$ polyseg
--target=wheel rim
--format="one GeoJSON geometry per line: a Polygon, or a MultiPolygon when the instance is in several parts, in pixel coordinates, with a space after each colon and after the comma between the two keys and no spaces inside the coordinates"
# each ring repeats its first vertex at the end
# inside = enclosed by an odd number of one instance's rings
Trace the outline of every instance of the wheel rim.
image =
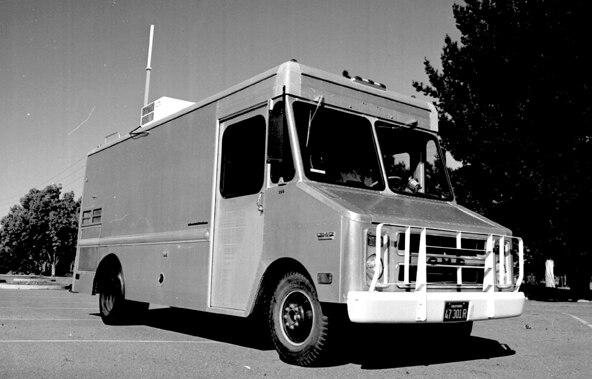
{"type": "Polygon", "coordinates": [[[102,296],[100,297],[102,308],[104,314],[110,314],[113,309],[114,304],[115,300],[115,296],[111,294],[102,294],[102,296]]]}
{"type": "Polygon", "coordinates": [[[294,345],[300,345],[304,343],[310,335],[313,325],[314,315],[314,311],[310,297],[302,291],[291,291],[285,298],[281,305],[280,322],[284,336],[294,345]]]}
{"type": "Polygon", "coordinates": [[[121,292],[119,278],[111,276],[109,280],[105,284],[105,286],[102,291],[100,298],[102,309],[104,315],[108,315],[112,312],[115,307],[115,303],[117,302],[117,298],[121,292]]]}

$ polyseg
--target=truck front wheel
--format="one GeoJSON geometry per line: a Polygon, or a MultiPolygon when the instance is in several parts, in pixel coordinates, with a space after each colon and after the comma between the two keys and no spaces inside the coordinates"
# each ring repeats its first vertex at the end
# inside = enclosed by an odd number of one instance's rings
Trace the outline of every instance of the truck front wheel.
{"type": "Polygon", "coordinates": [[[272,341],[281,359],[288,363],[303,366],[310,366],[319,361],[327,351],[328,318],[324,315],[315,290],[309,280],[299,272],[290,272],[283,276],[277,285],[270,301],[268,318],[272,341]]]}

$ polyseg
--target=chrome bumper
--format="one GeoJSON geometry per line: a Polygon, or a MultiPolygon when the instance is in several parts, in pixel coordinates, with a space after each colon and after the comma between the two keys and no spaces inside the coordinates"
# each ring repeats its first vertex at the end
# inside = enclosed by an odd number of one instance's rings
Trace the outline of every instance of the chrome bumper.
{"type": "Polygon", "coordinates": [[[430,292],[422,294],[410,292],[382,292],[352,291],[348,293],[347,304],[348,314],[351,321],[359,323],[404,323],[425,322],[434,323],[443,322],[445,302],[450,301],[469,301],[469,307],[467,321],[472,321],[513,317],[522,315],[525,298],[523,292],[497,292],[493,293],[479,292],[430,292]]]}

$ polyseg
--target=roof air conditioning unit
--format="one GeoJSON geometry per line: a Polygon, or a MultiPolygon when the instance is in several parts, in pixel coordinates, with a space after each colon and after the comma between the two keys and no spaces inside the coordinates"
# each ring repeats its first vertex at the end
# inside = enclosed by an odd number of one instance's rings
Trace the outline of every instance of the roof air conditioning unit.
{"type": "Polygon", "coordinates": [[[195,104],[195,103],[167,97],[162,97],[149,104],[141,108],[141,127],[145,127],[155,122],[180,111],[195,104]]]}

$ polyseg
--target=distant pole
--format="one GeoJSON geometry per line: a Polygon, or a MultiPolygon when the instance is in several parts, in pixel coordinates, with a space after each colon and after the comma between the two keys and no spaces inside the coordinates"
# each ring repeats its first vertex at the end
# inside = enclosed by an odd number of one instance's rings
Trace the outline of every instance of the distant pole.
{"type": "Polygon", "coordinates": [[[153,41],[154,29],[154,25],[151,25],[150,28],[149,45],[147,62],[146,73],[145,91],[144,96],[144,106],[148,105],[149,91],[150,80],[151,66],[151,61],[153,41]]]}

